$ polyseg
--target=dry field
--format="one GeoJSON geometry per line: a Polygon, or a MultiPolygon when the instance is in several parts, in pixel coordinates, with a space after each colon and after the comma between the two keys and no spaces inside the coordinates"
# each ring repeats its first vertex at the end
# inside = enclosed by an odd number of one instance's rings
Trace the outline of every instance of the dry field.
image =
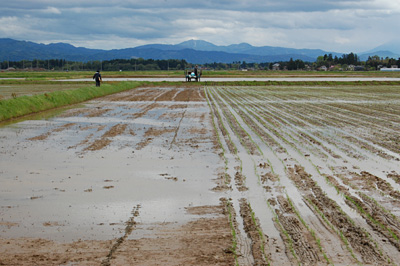
{"type": "Polygon", "coordinates": [[[140,88],[102,98],[68,110],[48,120],[29,120],[0,127],[0,265],[400,265],[400,86],[348,86],[310,87],[288,86],[248,87],[220,86],[199,88],[140,88]]]}

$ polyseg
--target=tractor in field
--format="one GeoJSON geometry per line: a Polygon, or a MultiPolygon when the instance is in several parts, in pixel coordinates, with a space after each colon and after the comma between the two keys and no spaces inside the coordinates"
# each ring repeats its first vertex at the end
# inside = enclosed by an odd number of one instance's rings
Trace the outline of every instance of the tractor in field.
{"type": "Polygon", "coordinates": [[[185,69],[185,78],[187,82],[191,82],[193,78],[196,82],[199,82],[202,74],[202,69],[198,70],[197,66],[193,69],[185,69]]]}

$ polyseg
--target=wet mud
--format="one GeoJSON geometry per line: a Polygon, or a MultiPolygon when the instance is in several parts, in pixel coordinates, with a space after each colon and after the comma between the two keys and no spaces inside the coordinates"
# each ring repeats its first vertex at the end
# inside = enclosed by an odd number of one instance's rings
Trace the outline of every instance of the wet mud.
{"type": "Polygon", "coordinates": [[[225,157],[240,158],[227,164],[227,172],[237,172],[235,164],[239,161],[241,173],[246,173],[244,182],[234,184],[242,197],[247,197],[251,206],[263,205],[271,211],[266,221],[265,215],[256,210],[252,216],[264,218],[257,220],[259,228],[264,228],[263,234],[273,236],[278,230],[281,240],[272,247],[273,240],[266,243],[264,250],[269,250],[268,257],[272,264],[333,265],[395,265],[400,257],[398,248],[399,190],[399,178],[397,130],[400,114],[396,104],[400,100],[397,86],[382,89],[389,94],[377,94],[372,87],[326,88],[303,87],[297,90],[281,87],[213,87],[206,90],[220,136],[221,147],[236,147],[226,149],[225,157]],[[252,193],[261,193],[256,200],[251,198],[252,193]],[[274,220],[275,230],[271,229],[269,219],[274,220]],[[278,252],[283,250],[286,257],[284,261],[278,252]],[[240,189],[244,183],[247,191],[240,189]]]}
{"type": "Polygon", "coordinates": [[[233,265],[235,258],[232,251],[232,236],[226,209],[226,201],[219,200],[229,188],[225,176],[219,177],[221,167],[212,130],[208,106],[205,100],[203,90],[180,88],[139,88],[134,90],[97,99],[86,104],[66,111],[48,120],[29,120],[0,128],[1,150],[0,184],[1,190],[0,265],[160,265],[233,265]]]}
{"type": "Polygon", "coordinates": [[[400,260],[400,142],[400,98],[398,86],[337,86],[325,87],[216,87],[206,86],[202,88],[139,88],[98,99],[44,120],[28,120],[0,128],[0,265],[331,265],[397,265],[400,260]]]}

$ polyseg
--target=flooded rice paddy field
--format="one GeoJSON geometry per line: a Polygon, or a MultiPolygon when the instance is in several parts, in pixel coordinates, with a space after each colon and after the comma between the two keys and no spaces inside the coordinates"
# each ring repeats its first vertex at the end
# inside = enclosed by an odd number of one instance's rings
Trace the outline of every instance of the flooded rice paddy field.
{"type": "Polygon", "coordinates": [[[0,127],[0,265],[399,265],[400,256],[400,86],[283,87],[250,87],[208,87],[198,88],[140,88],[91,101],[46,120],[29,120],[0,127]]]}

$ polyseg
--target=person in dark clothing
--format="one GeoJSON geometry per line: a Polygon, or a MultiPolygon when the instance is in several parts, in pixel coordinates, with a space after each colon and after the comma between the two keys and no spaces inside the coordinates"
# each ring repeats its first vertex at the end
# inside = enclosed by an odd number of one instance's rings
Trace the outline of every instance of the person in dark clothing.
{"type": "Polygon", "coordinates": [[[95,79],[96,83],[96,87],[100,87],[100,83],[102,80],[101,75],[99,70],[96,70],[98,71],[94,74],[93,79],[95,79]]]}
{"type": "Polygon", "coordinates": [[[197,79],[198,76],[198,66],[196,65],[194,69],[194,72],[197,79]]]}

